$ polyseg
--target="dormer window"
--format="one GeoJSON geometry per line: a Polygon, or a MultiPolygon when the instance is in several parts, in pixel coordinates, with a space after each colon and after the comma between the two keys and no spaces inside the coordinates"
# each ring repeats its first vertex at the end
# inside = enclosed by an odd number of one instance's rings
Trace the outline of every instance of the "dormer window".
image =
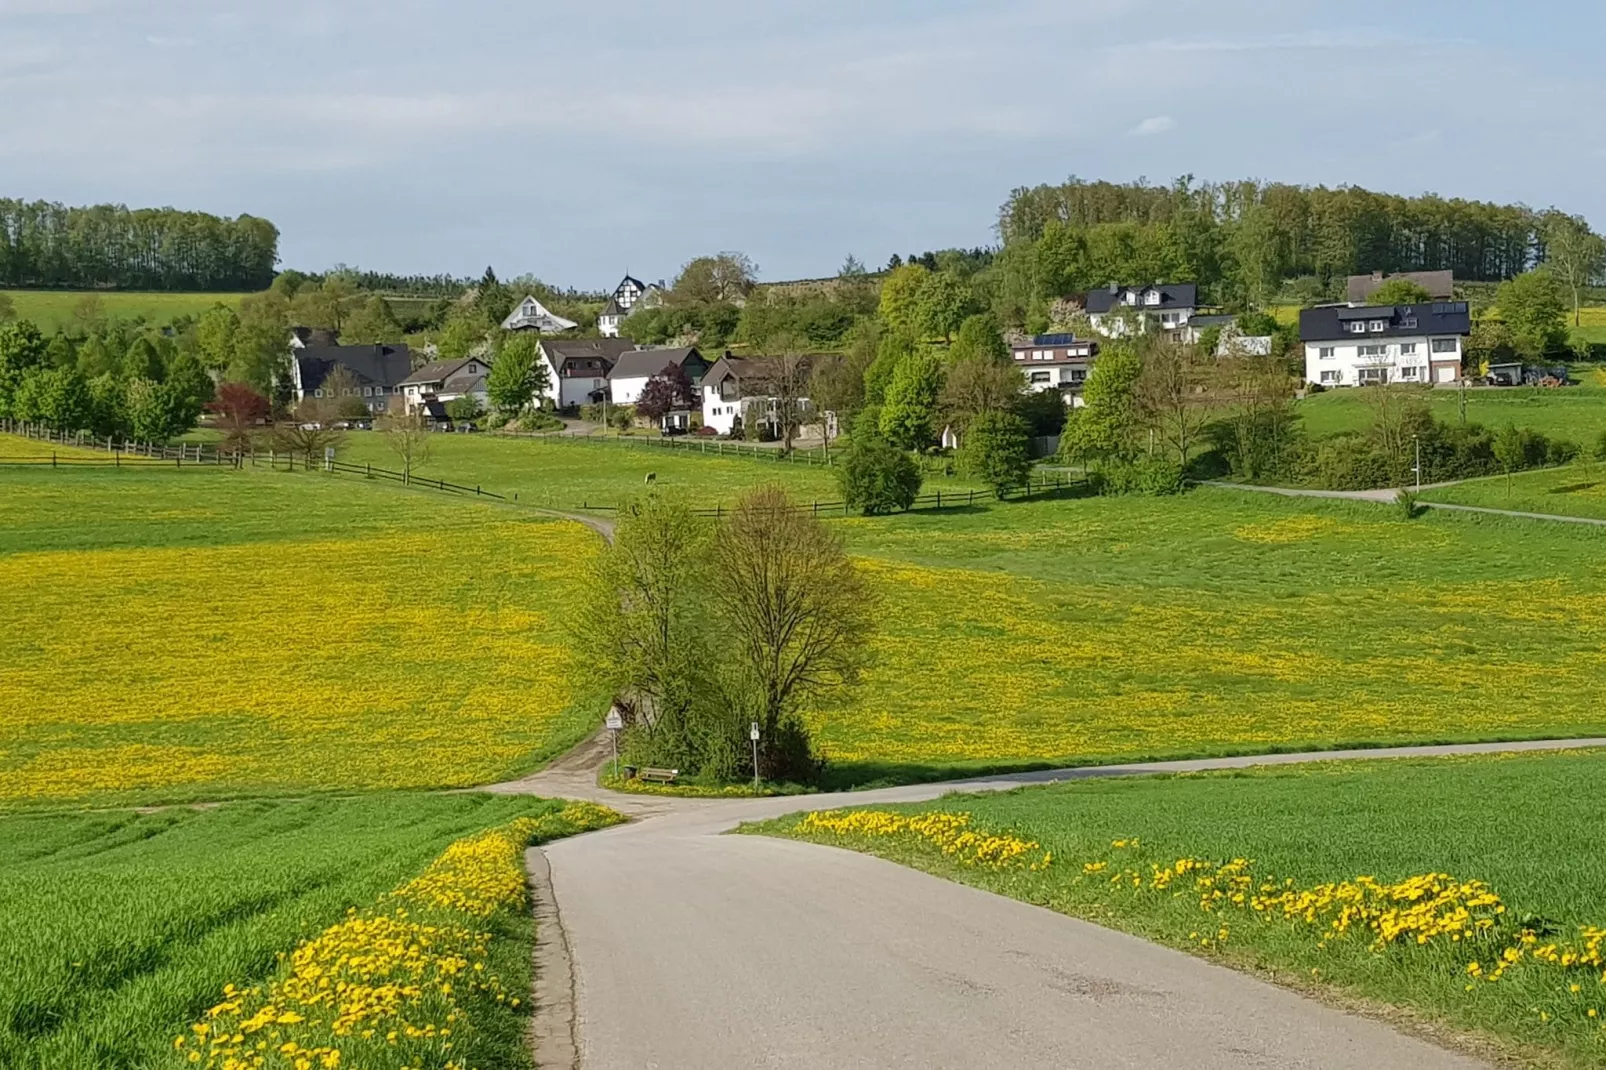
{"type": "Polygon", "coordinates": [[[1145,303],[1152,306],[1161,304],[1161,295],[1156,291],[1150,291],[1145,297],[1145,303]]]}
{"type": "Polygon", "coordinates": [[[1364,334],[1366,331],[1366,325],[1364,321],[1354,321],[1350,326],[1351,333],[1360,333],[1364,334]]]}
{"type": "Polygon", "coordinates": [[[1384,331],[1387,326],[1387,322],[1382,320],[1372,320],[1369,325],[1372,332],[1377,333],[1384,331]]]}

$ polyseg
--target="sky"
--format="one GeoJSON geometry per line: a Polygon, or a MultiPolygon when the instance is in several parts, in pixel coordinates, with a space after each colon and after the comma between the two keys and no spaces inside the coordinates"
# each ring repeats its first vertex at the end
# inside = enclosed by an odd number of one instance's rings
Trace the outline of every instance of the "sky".
{"type": "Polygon", "coordinates": [[[555,285],[608,290],[626,270],[643,279],[671,278],[692,256],[729,249],[748,253],[766,281],[833,275],[849,253],[876,267],[893,254],[993,243],[997,209],[1015,186],[1086,179],[1257,178],[1563,207],[1606,229],[1606,66],[1598,59],[1606,12],[1601,0],[1394,0],[992,0],[678,0],[674,3],[435,0],[0,0],[0,196],[258,214],[280,226],[282,266],[317,271],[340,263],[396,273],[536,275],[555,285]]]}

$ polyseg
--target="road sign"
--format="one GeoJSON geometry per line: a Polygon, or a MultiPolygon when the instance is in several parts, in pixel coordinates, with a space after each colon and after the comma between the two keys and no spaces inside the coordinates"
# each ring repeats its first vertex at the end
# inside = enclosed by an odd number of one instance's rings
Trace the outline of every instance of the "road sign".
{"type": "Polygon", "coordinates": [[[759,724],[756,722],[752,722],[750,729],[750,740],[756,742],[761,738],[759,724]]]}
{"type": "Polygon", "coordinates": [[[752,741],[753,759],[754,786],[755,792],[760,789],[759,755],[758,748],[761,733],[758,722],[752,722],[750,729],[750,740],[752,741]]]}
{"type": "Polygon", "coordinates": [[[610,709],[605,720],[605,725],[608,730],[614,732],[622,730],[623,726],[622,717],[617,709],[610,709]]]}

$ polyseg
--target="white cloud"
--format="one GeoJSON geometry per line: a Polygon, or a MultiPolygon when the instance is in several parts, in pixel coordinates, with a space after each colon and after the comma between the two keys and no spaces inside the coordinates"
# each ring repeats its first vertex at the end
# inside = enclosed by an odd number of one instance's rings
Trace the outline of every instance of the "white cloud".
{"type": "Polygon", "coordinates": [[[1175,129],[1176,125],[1175,119],[1167,114],[1145,118],[1128,132],[1133,136],[1144,137],[1162,135],[1170,132],[1175,129]]]}

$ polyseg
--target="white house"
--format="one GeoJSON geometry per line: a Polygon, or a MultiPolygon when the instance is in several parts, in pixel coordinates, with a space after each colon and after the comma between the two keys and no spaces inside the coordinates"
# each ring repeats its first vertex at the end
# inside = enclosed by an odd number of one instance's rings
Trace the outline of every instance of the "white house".
{"type": "Polygon", "coordinates": [[[1462,378],[1465,340],[1472,330],[1467,302],[1446,301],[1412,306],[1364,306],[1328,305],[1301,311],[1300,332],[1305,351],[1307,381],[1326,386],[1353,386],[1394,382],[1448,384],[1462,378]]]}
{"type": "Polygon", "coordinates": [[[1082,390],[1098,352],[1098,342],[1090,340],[1080,340],[1069,334],[1038,335],[1028,342],[1012,346],[1013,363],[1022,373],[1031,392],[1058,391],[1069,407],[1080,407],[1082,390]]]}
{"type": "Polygon", "coordinates": [[[549,310],[533,296],[526,296],[502,323],[502,328],[509,331],[526,330],[533,330],[543,334],[557,333],[577,327],[577,323],[556,315],[549,310]]]}
{"type": "Polygon", "coordinates": [[[1135,318],[1139,329],[1179,330],[1187,326],[1198,307],[1197,287],[1194,283],[1158,284],[1144,286],[1125,286],[1112,282],[1107,288],[1090,291],[1085,297],[1084,308],[1093,327],[1107,336],[1114,337],[1126,333],[1128,317],[1135,318]]]}
{"type": "Polygon", "coordinates": [[[681,368],[696,391],[710,365],[695,347],[647,348],[620,353],[607,377],[611,403],[622,405],[634,405],[648,381],[672,365],[681,368]]]}
{"type": "Polygon", "coordinates": [[[809,418],[810,404],[801,394],[808,377],[809,359],[765,356],[737,357],[725,355],[708,368],[701,381],[703,425],[725,435],[731,435],[739,418],[744,429],[760,423],[778,426],[783,383],[789,381],[793,384],[792,399],[798,410],[800,425],[809,418]]]}
{"type": "Polygon", "coordinates": [[[627,274],[613,292],[598,318],[598,331],[605,337],[618,337],[623,320],[639,305],[644,308],[656,307],[661,303],[665,288],[663,280],[653,284],[646,284],[627,274]]]}
{"type": "Polygon", "coordinates": [[[634,343],[628,339],[605,338],[565,340],[542,339],[538,347],[547,369],[548,385],[540,397],[561,409],[596,403],[609,399],[608,376],[619,356],[636,348],[634,343]]]}
{"type": "Polygon", "coordinates": [[[476,356],[455,360],[434,361],[417,369],[399,385],[408,413],[420,411],[430,399],[444,404],[465,396],[474,396],[482,408],[490,408],[486,382],[491,364],[483,357],[476,356]]]}

